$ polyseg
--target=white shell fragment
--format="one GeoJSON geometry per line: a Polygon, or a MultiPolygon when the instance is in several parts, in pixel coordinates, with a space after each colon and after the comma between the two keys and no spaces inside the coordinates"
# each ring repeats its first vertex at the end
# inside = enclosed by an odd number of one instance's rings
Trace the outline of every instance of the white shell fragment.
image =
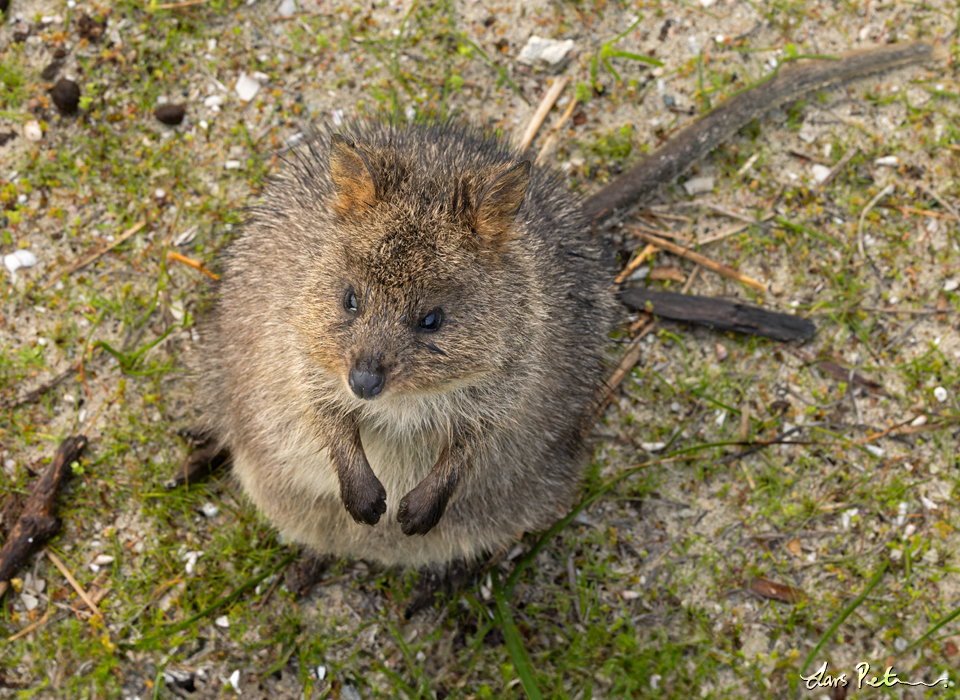
{"type": "Polygon", "coordinates": [[[230,625],[229,619],[225,614],[224,616],[220,616],[215,619],[215,624],[219,627],[224,628],[228,628],[230,625]]]}
{"type": "Polygon", "coordinates": [[[257,79],[242,72],[237,81],[234,89],[241,100],[245,102],[252,100],[260,89],[261,85],[257,79]]]}
{"type": "Polygon", "coordinates": [[[568,61],[575,48],[575,43],[571,40],[560,41],[542,38],[534,35],[530,38],[517,57],[517,62],[532,66],[543,66],[553,69],[559,69],[568,61]]]}
{"type": "Polygon", "coordinates": [[[874,164],[878,166],[897,167],[900,163],[899,157],[894,156],[886,156],[879,158],[875,159],[874,164]]]}
{"type": "Polygon", "coordinates": [[[814,164],[811,169],[814,178],[817,183],[821,183],[824,182],[831,172],[831,169],[821,164],[814,164]]]}
{"type": "Polygon", "coordinates": [[[688,195],[692,196],[713,191],[715,180],[714,176],[701,176],[687,180],[683,185],[688,195]]]}
{"type": "Polygon", "coordinates": [[[229,683],[238,694],[240,693],[240,671],[235,669],[229,678],[229,683]]]}
{"type": "Polygon", "coordinates": [[[938,402],[942,403],[946,401],[948,397],[948,393],[946,389],[941,386],[937,386],[933,391],[934,396],[938,402]]]}
{"type": "Polygon", "coordinates": [[[323,665],[318,665],[316,668],[316,676],[317,680],[324,680],[326,673],[326,667],[323,665]]]}
{"type": "Polygon", "coordinates": [[[24,137],[29,141],[40,141],[42,138],[42,129],[39,122],[35,120],[30,120],[25,123],[23,129],[24,137]]]}
{"type": "Polygon", "coordinates": [[[662,442],[644,442],[640,445],[643,450],[653,453],[663,450],[666,447],[666,443],[662,442]]]}
{"type": "Polygon", "coordinates": [[[35,255],[28,250],[22,249],[4,256],[3,260],[4,266],[10,273],[14,283],[17,279],[16,271],[22,268],[28,268],[37,264],[37,259],[35,255]]]}
{"type": "Polygon", "coordinates": [[[202,504],[201,511],[204,516],[208,518],[213,518],[217,516],[220,512],[218,507],[214,504],[210,502],[202,504]]]}
{"type": "Polygon", "coordinates": [[[876,457],[881,457],[886,453],[883,449],[874,445],[864,445],[865,449],[869,452],[876,457]]]}
{"type": "Polygon", "coordinates": [[[115,557],[108,555],[101,554],[94,559],[93,563],[99,566],[103,566],[115,562],[115,557]]]}
{"type": "Polygon", "coordinates": [[[952,279],[945,282],[943,286],[943,291],[948,292],[952,292],[960,288],[960,280],[956,279],[952,279]]]}

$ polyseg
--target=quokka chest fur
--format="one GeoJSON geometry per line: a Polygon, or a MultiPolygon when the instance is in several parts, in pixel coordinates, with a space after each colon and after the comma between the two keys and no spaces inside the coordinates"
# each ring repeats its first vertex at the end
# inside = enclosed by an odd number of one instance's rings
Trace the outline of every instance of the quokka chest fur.
{"type": "Polygon", "coordinates": [[[602,354],[615,306],[607,285],[609,278],[579,203],[552,171],[532,167],[507,146],[460,125],[373,125],[348,136],[319,140],[298,155],[264,193],[227,257],[218,305],[204,335],[206,351],[200,391],[202,426],[232,452],[235,475],[259,509],[289,538],[325,553],[418,567],[474,559],[502,547],[524,532],[548,527],[573,503],[585,457],[584,440],[602,373],[602,354]]]}

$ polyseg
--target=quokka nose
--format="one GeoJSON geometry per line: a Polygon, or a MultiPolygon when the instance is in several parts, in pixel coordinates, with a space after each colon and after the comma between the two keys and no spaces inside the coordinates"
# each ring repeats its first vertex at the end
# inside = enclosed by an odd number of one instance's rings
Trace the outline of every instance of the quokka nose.
{"type": "Polygon", "coordinates": [[[385,378],[382,367],[374,361],[363,360],[357,363],[356,367],[351,370],[349,377],[349,384],[351,389],[359,398],[370,399],[378,395],[383,389],[385,378]]]}

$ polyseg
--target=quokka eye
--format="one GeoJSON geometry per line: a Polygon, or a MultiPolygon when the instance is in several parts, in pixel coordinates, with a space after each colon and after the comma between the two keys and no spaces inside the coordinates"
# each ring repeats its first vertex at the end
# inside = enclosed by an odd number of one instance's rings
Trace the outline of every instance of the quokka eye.
{"type": "Polygon", "coordinates": [[[358,310],[358,302],[357,297],[353,289],[351,288],[345,292],[343,299],[343,305],[345,310],[350,313],[356,314],[358,310]]]}
{"type": "Polygon", "coordinates": [[[432,332],[439,329],[443,320],[443,311],[439,308],[435,308],[426,314],[421,320],[419,324],[420,329],[426,332],[432,332]]]}

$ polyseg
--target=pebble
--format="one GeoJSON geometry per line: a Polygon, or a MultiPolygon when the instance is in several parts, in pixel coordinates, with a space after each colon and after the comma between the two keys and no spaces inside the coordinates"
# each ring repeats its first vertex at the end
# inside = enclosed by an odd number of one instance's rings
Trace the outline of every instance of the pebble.
{"type": "Polygon", "coordinates": [[[255,78],[244,73],[241,73],[234,87],[236,93],[242,101],[247,102],[253,99],[260,89],[260,82],[255,78]]]}
{"type": "Polygon", "coordinates": [[[227,160],[225,163],[225,169],[230,170],[241,169],[241,161],[237,160],[227,160]]]}
{"type": "Polygon", "coordinates": [[[683,185],[688,195],[692,196],[703,193],[712,192],[715,184],[715,178],[712,176],[701,176],[687,180],[683,185]]]}
{"type": "Polygon", "coordinates": [[[76,113],[79,103],[81,95],[81,91],[79,85],[75,82],[66,78],[60,78],[51,90],[51,97],[58,110],[62,114],[67,115],[76,113]]]}
{"type": "Polygon", "coordinates": [[[229,683],[239,694],[240,690],[240,671],[235,669],[229,678],[229,683]]]}
{"type": "Polygon", "coordinates": [[[215,94],[207,97],[203,100],[204,105],[210,108],[219,108],[223,103],[223,96],[215,94]]]}
{"type": "Polygon", "coordinates": [[[324,680],[326,673],[326,667],[323,665],[318,665],[316,668],[316,676],[317,680],[324,680]]]}
{"type": "Polygon", "coordinates": [[[339,128],[343,125],[343,120],[344,114],[343,110],[336,109],[331,111],[331,117],[333,122],[335,126],[339,128]]]}
{"type": "Polygon", "coordinates": [[[943,291],[948,292],[952,292],[957,290],[960,286],[960,280],[956,279],[952,279],[945,282],[943,286],[943,291]]]}
{"type": "Polygon", "coordinates": [[[215,623],[218,627],[225,628],[229,628],[230,624],[228,616],[224,615],[225,616],[220,616],[215,619],[215,623]]]}
{"type": "Polygon", "coordinates": [[[25,138],[30,141],[36,142],[41,140],[43,135],[41,126],[39,122],[35,120],[31,120],[24,123],[23,131],[25,138]]]}
{"type": "Polygon", "coordinates": [[[941,403],[945,402],[948,397],[948,392],[943,386],[939,386],[934,389],[933,393],[935,398],[941,403]]]}
{"type": "Polygon", "coordinates": [[[202,504],[201,510],[203,515],[208,518],[213,518],[217,516],[220,512],[218,507],[214,504],[210,502],[202,504]]]}
{"type": "Polygon", "coordinates": [[[154,197],[158,200],[163,200],[167,194],[165,190],[161,188],[157,188],[154,193],[154,197]]]}
{"type": "Polygon", "coordinates": [[[299,10],[296,0],[282,0],[278,9],[278,14],[281,16],[288,16],[296,14],[299,10]]]}
{"type": "Polygon", "coordinates": [[[163,104],[154,111],[154,116],[162,123],[171,126],[179,125],[183,122],[186,110],[184,104],[163,104]]]}
{"type": "Polygon", "coordinates": [[[101,554],[96,557],[93,561],[93,563],[99,566],[103,566],[114,562],[116,557],[109,555],[101,554]]]}
{"type": "Polygon", "coordinates": [[[897,167],[900,163],[899,157],[894,156],[886,156],[879,158],[875,159],[874,164],[878,166],[897,167]]]}
{"type": "Polygon", "coordinates": [[[881,457],[886,453],[883,449],[874,445],[865,445],[865,449],[869,452],[876,457],[881,457]]]}
{"type": "Polygon", "coordinates": [[[635,600],[641,597],[641,593],[636,591],[630,590],[625,590],[621,592],[621,597],[625,600],[635,600]]]}
{"type": "Polygon", "coordinates": [[[570,58],[575,48],[575,43],[570,39],[562,41],[543,38],[532,35],[517,57],[518,62],[527,65],[545,67],[554,70],[560,70],[570,58]]]}
{"type": "Polygon", "coordinates": [[[715,347],[715,352],[717,360],[721,362],[728,358],[728,352],[725,346],[721,343],[717,343],[715,347]]]}
{"type": "Polygon", "coordinates": [[[666,443],[662,442],[642,442],[640,445],[641,448],[647,452],[654,453],[662,450],[666,447],[666,443]]]}
{"type": "Polygon", "coordinates": [[[812,167],[812,173],[815,180],[818,184],[824,182],[831,172],[831,168],[828,167],[821,164],[814,164],[812,167]]]}

